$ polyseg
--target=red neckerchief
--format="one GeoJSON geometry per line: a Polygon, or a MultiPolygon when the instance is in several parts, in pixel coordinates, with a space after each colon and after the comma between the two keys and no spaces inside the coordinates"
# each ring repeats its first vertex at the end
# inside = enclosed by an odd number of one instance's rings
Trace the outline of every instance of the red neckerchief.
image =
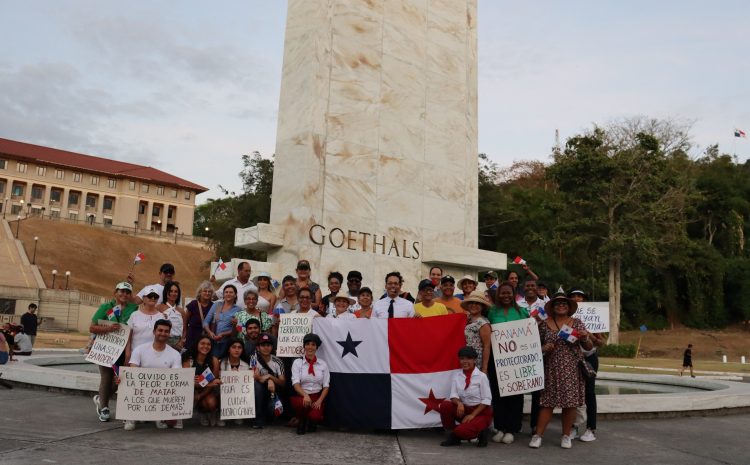
{"type": "Polygon", "coordinates": [[[463,371],[465,375],[465,385],[464,390],[468,389],[469,386],[471,381],[471,377],[473,370],[473,369],[469,370],[465,370],[463,371]]]}
{"type": "Polygon", "coordinates": [[[308,361],[309,366],[308,370],[308,374],[315,376],[315,374],[313,366],[317,361],[317,357],[315,355],[312,360],[310,360],[306,358],[307,363],[308,361]]]}

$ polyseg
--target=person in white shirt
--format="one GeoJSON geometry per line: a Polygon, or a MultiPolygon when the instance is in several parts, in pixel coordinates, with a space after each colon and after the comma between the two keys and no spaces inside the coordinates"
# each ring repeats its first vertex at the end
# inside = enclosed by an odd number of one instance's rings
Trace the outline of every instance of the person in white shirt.
{"type": "MultiPolygon", "coordinates": [[[[224,282],[215,293],[215,300],[222,299],[224,288],[228,285],[232,285],[236,288],[238,296],[243,297],[248,290],[253,290],[257,295],[258,289],[254,282],[250,279],[251,267],[249,262],[242,262],[238,265],[237,272],[237,277],[224,282]]],[[[212,275],[212,281],[216,281],[212,275]]]]}
{"type": "MultiPolygon", "coordinates": [[[[153,342],[140,345],[135,348],[130,356],[129,367],[154,368],[182,368],[181,354],[174,349],[167,345],[172,325],[170,321],[166,319],[159,319],[154,323],[153,334],[153,342]]],[[[135,429],[135,420],[126,420],[124,428],[127,432],[135,429]]],[[[163,421],[155,421],[157,429],[167,429],[167,424],[163,421]]],[[[182,420],[177,420],[174,427],[181,430],[183,426],[182,420]]]]}
{"type": "Polygon", "coordinates": [[[356,320],[357,316],[349,311],[351,305],[352,305],[356,302],[355,299],[343,294],[337,294],[333,299],[334,311],[328,314],[328,318],[348,319],[352,319],[356,320]]]}
{"type": "Polygon", "coordinates": [[[442,424],[450,436],[439,445],[446,447],[459,445],[462,440],[470,440],[478,437],[477,447],[486,447],[488,443],[488,429],[492,421],[491,394],[489,381],[486,375],[476,367],[477,351],[468,345],[459,350],[458,354],[461,371],[454,374],[451,386],[450,398],[442,401],[439,407],[442,424]]]}
{"type": "Polygon", "coordinates": [[[299,308],[297,311],[293,311],[290,313],[306,314],[310,314],[313,318],[317,317],[321,317],[321,315],[318,311],[313,308],[313,295],[312,291],[308,288],[302,288],[297,291],[297,297],[299,308]]]}
{"type": "Polygon", "coordinates": [[[527,308],[530,314],[534,309],[543,309],[546,302],[538,297],[536,280],[532,279],[527,279],[524,283],[523,287],[524,291],[524,295],[523,299],[517,301],[519,307],[527,308]]]}
{"type": "Polygon", "coordinates": [[[400,296],[403,279],[399,272],[394,271],[387,274],[385,278],[386,296],[377,301],[373,307],[372,318],[406,318],[419,317],[415,312],[413,304],[400,296]]]}
{"type": "Polygon", "coordinates": [[[173,265],[169,263],[163,263],[160,268],[159,274],[160,282],[146,286],[133,297],[133,301],[138,305],[142,304],[144,296],[145,296],[153,290],[155,290],[159,296],[158,299],[157,304],[163,303],[162,297],[164,285],[167,281],[174,281],[175,269],[173,265]]]}
{"type": "Polygon", "coordinates": [[[329,391],[330,381],[330,372],[326,363],[316,357],[316,353],[322,342],[319,336],[310,332],[303,337],[304,357],[294,360],[292,367],[292,383],[295,393],[291,398],[291,403],[298,421],[297,434],[303,434],[316,431],[317,424],[323,421],[324,401],[329,391]]]}

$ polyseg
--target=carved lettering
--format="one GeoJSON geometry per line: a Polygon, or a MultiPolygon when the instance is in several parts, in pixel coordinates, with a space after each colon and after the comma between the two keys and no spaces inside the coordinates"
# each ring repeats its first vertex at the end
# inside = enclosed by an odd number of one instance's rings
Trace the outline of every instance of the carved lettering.
{"type": "Polygon", "coordinates": [[[336,226],[328,232],[326,227],[320,224],[313,224],[308,231],[308,235],[311,242],[316,245],[329,245],[335,248],[343,248],[345,243],[347,250],[367,252],[409,259],[420,259],[420,242],[395,237],[391,237],[349,229],[345,230],[336,226]],[[368,238],[372,238],[372,247],[369,246],[368,238]],[[361,240],[361,250],[360,247],[359,240],[361,240]],[[388,245],[388,249],[386,253],[386,245],[388,245]]]}
{"type": "Polygon", "coordinates": [[[415,254],[414,259],[418,259],[420,256],[420,252],[418,246],[421,243],[419,242],[414,242],[413,245],[413,249],[415,254]]]}
{"type": "Polygon", "coordinates": [[[398,247],[396,243],[396,239],[393,239],[391,245],[389,249],[388,254],[390,256],[392,251],[395,250],[396,254],[396,256],[400,256],[398,251],[398,247]]]}
{"type": "Polygon", "coordinates": [[[349,230],[347,232],[347,249],[350,250],[356,250],[356,248],[352,246],[352,242],[356,243],[356,237],[357,231],[349,230]],[[355,237],[352,236],[355,235],[355,237]]]}
{"type": "Polygon", "coordinates": [[[335,228],[330,231],[329,236],[329,242],[332,246],[336,248],[340,248],[343,246],[345,239],[345,234],[343,230],[339,228],[335,228]],[[341,236],[340,241],[337,246],[334,242],[333,235],[337,230],[339,232],[341,236]]]}
{"type": "Polygon", "coordinates": [[[386,239],[385,236],[381,236],[383,240],[383,241],[379,243],[377,239],[378,237],[377,235],[373,235],[373,253],[377,253],[376,249],[379,244],[381,247],[381,254],[385,254],[385,243],[386,239]]]}
{"type": "Polygon", "coordinates": [[[367,251],[367,237],[371,235],[370,233],[360,232],[360,233],[362,236],[362,251],[365,252],[367,251]]]}
{"type": "Polygon", "coordinates": [[[312,242],[317,245],[323,245],[325,240],[325,228],[321,225],[317,224],[313,224],[315,225],[312,225],[309,231],[309,237],[312,242]],[[321,230],[320,235],[320,239],[319,241],[315,239],[313,231],[315,229],[319,229],[321,230]]]}

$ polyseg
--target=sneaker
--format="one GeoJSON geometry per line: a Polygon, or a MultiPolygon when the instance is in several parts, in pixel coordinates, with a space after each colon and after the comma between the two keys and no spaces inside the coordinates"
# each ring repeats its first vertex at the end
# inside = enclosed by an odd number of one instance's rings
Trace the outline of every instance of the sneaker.
{"type": "Polygon", "coordinates": [[[575,438],[578,437],[578,426],[574,426],[576,425],[572,426],[569,436],[571,440],[577,439],[575,438]]]}
{"type": "Polygon", "coordinates": [[[531,448],[540,448],[542,444],[542,437],[538,435],[534,434],[529,444],[530,449],[531,448]]]}
{"type": "Polygon", "coordinates": [[[567,435],[563,435],[561,439],[561,448],[568,449],[572,448],[572,442],[571,437],[567,435]]]}
{"type": "Polygon", "coordinates": [[[514,441],[514,435],[510,433],[505,433],[501,440],[502,443],[507,444],[512,444],[514,441]]]}
{"type": "Polygon", "coordinates": [[[155,425],[157,429],[167,429],[168,427],[168,425],[163,421],[155,421],[155,425]]]}
{"type": "Polygon", "coordinates": [[[596,440],[596,439],[595,435],[593,431],[589,429],[587,429],[583,435],[578,439],[581,441],[586,442],[590,442],[596,440]]]}
{"type": "Polygon", "coordinates": [[[498,431],[497,433],[492,436],[492,441],[496,443],[501,443],[504,436],[504,434],[502,431],[498,431]]]}
{"type": "Polygon", "coordinates": [[[219,427],[224,427],[226,425],[225,421],[219,418],[219,419],[216,420],[216,426],[219,427]]]}
{"type": "Polygon", "coordinates": [[[210,421],[207,414],[205,413],[200,413],[199,417],[199,421],[201,426],[208,426],[210,425],[210,421]]]}
{"type": "Polygon", "coordinates": [[[132,431],[134,430],[136,426],[136,422],[133,420],[126,420],[124,423],[124,430],[127,431],[132,431]]]}
{"type": "Polygon", "coordinates": [[[99,415],[99,421],[102,422],[108,422],[110,419],[110,409],[107,407],[105,407],[100,410],[99,415]]]}
{"type": "Polygon", "coordinates": [[[96,411],[97,415],[100,415],[101,411],[99,403],[99,395],[97,394],[92,399],[95,406],[96,411]]]}
{"type": "Polygon", "coordinates": [[[183,420],[179,419],[180,420],[176,420],[174,426],[172,426],[176,429],[183,429],[183,420]]]}

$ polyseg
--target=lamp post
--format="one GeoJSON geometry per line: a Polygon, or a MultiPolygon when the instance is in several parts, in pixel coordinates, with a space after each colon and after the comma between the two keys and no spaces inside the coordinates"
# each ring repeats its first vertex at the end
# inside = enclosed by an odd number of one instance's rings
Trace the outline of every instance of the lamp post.
{"type": "Polygon", "coordinates": [[[177,238],[178,230],[179,228],[175,226],[174,231],[174,244],[178,243],[177,242],[177,238]]]}
{"type": "Polygon", "coordinates": [[[205,236],[209,236],[208,235],[210,229],[207,225],[205,228],[205,236]]]}
{"type": "Polygon", "coordinates": [[[9,197],[6,197],[3,206],[3,219],[5,219],[8,208],[9,207],[10,199],[9,197]]]}
{"type": "Polygon", "coordinates": [[[138,222],[136,219],[134,222],[134,236],[137,235],[138,222]]]}
{"type": "Polygon", "coordinates": [[[20,223],[21,217],[19,213],[17,216],[17,222],[16,235],[16,239],[18,239],[19,235],[20,223]]]}
{"type": "Polygon", "coordinates": [[[70,271],[66,271],[65,273],[66,279],[65,290],[68,290],[69,286],[69,280],[71,273],[70,271]]]}
{"type": "Polygon", "coordinates": [[[161,220],[157,220],[158,228],[159,232],[159,236],[161,236],[162,230],[161,225],[162,221],[161,220]]]}
{"type": "Polygon", "coordinates": [[[34,236],[34,248],[33,253],[32,264],[35,265],[35,259],[37,246],[38,240],[39,239],[38,236],[34,236]]]}
{"type": "Polygon", "coordinates": [[[52,271],[52,289],[56,288],[55,287],[55,283],[57,272],[56,268],[55,270],[54,268],[52,271]]]}

